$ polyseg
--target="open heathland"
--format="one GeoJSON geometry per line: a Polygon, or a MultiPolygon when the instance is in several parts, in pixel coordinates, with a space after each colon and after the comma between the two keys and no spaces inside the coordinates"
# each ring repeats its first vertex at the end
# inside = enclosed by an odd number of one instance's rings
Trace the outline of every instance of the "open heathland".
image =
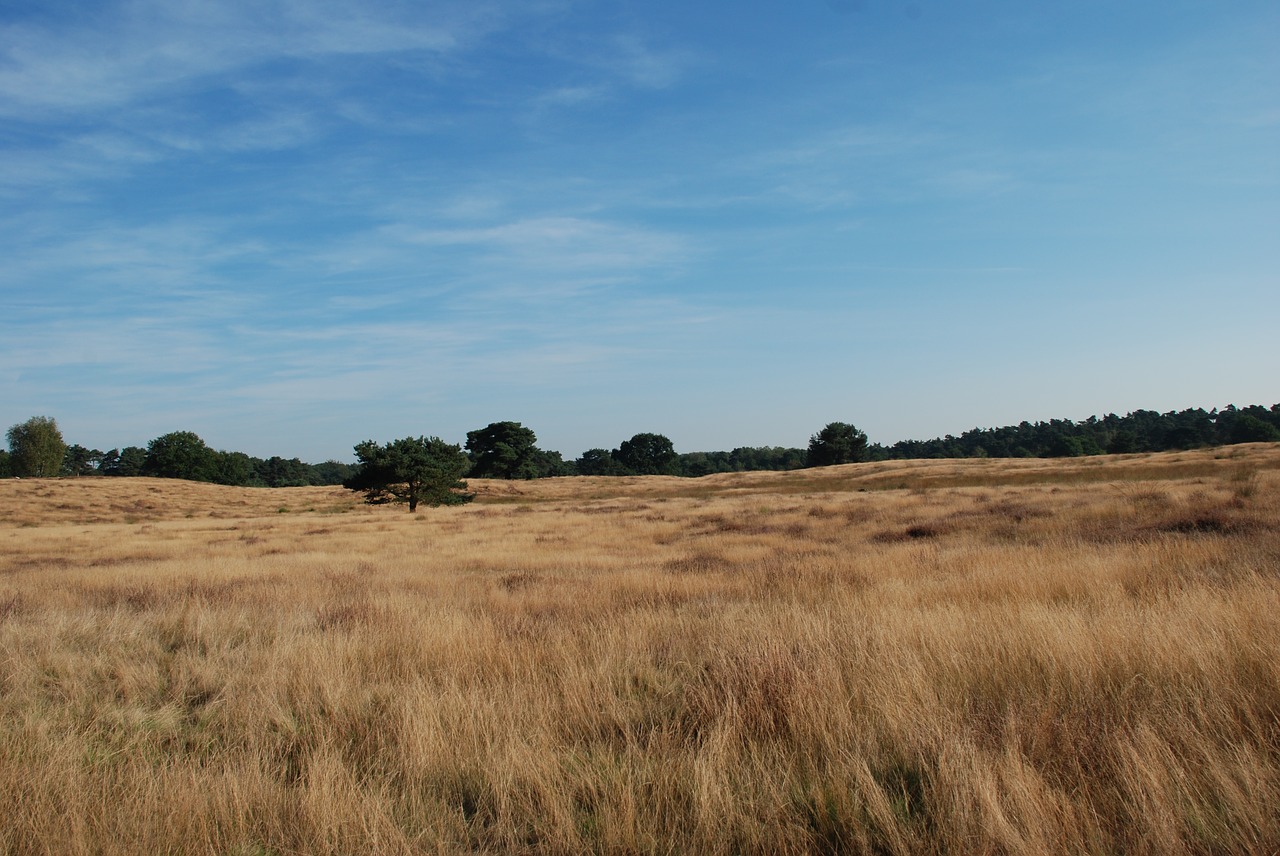
{"type": "Polygon", "coordinates": [[[1255,444],[1191,452],[1052,460],[907,461],[688,479],[649,477],[470,482],[477,502],[458,508],[368,507],[342,488],[246,489],[148,478],[0,481],[0,852],[113,854],[480,853],[1023,853],[1276,854],[1280,843],[1280,445],[1255,444]]]}

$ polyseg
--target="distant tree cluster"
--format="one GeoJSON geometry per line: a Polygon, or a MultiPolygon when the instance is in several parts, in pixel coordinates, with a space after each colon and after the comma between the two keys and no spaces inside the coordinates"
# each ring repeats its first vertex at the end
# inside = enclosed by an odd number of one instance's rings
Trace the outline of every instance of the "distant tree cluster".
{"type": "Polygon", "coordinates": [[[939,458],[994,457],[1020,457],[1043,458],[1181,450],[1249,442],[1280,442],[1280,403],[1269,408],[1257,405],[1240,408],[1229,406],[1221,410],[1190,409],[1167,413],[1145,410],[1134,411],[1123,417],[1111,414],[1082,421],[1058,420],[1031,423],[1024,421],[1015,426],[985,429],[976,428],[959,435],[924,441],[902,441],[887,447],[877,445],[870,448],[868,457],[873,460],[939,458]]]}
{"type": "Polygon", "coordinates": [[[309,465],[296,458],[286,459],[276,456],[264,459],[237,452],[213,450],[193,431],[175,431],[156,438],[145,447],[131,446],[104,452],[76,444],[66,445],[54,419],[46,417],[35,417],[12,427],[7,434],[11,450],[0,453],[0,477],[98,476],[119,477],[142,476],[183,479],[236,486],[277,487],[341,484],[355,470],[353,465],[335,461],[309,465]]]}
{"type": "MultiPolygon", "coordinates": [[[[305,463],[297,458],[286,459],[278,456],[262,459],[241,452],[213,450],[193,431],[175,431],[153,439],[144,450],[128,448],[119,453],[115,474],[129,474],[155,477],[184,479],[236,486],[265,487],[287,487],[340,484],[354,470],[351,465],[332,460],[318,465],[305,463]],[[136,472],[118,472],[132,467],[140,458],[140,466],[136,472]]],[[[103,456],[111,464],[115,449],[103,456]]],[[[113,474],[109,467],[105,474],[113,474]]]]}
{"type": "Polygon", "coordinates": [[[239,452],[212,449],[193,431],[175,431],[153,439],[144,450],[127,448],[118,453],[118,463],[111,467],[115,459],[115,449],[103,456],[108,468],[104,474],[136,475],[194,480],[234,486],[265,487],[287,487],[340,484],[353,471],[351,465],[332,460],[318,465],[305,463],[297,458],[284,459],[278,456],[262,459],[239,452]]]}
{"type": "Polygon", "coordinates": [[[519,479],[531,479],[574,474],[574,468],[563,460],[560,453],[538,449],[535,432],[517,422],[506,421],[493,423],[483,428],[468,432],[466,446],[470,463],[469,475],[476,478],[519,479]]]}
{"type": "Polygon", "coordinates": [[[811,437],[807,449],[768,447],[721,452],[677,454],[669,437],[654,433],[638,433],[612,450],[592,448],[573,462],[564,462],[559,454],[538,449],[534,432],[517,422],[498,422],[467,433],[466,454],[434,438],[407,438],[384,448],[370,441],[355,448],[362,467],[345,485],[366,492],[368,502],[407,502],[412,512],[420,501],[435,505],[469,501],[462,478],[527,479],[573,474],[588,476],[663,475],[696,477],[714,473],[754,470],[785,470],[900,458],[941,457],[1054,457],[1112,452],[1147,451],[1265,440],[1280,440],[1280,404],[1268,410],[1261,407],[1159,414],[1142,410],[1122,417],[1092,418],[1080,423],[1063,420],[968,432],[961,436],[929,441],[905,441],[888,447],[869,444],[867,435],[850,423],[832,421],[811,437]],[[436,472],[435,476],[411,476],[407,459],[416,461],[415,466],[436,472]]]}
{"type": "Polygon", "coordinates": [[[612,451],[598,448],[587,451],[573,463],[578,475],[682,475],[679,458],[670,439],[660,434],[646,432],[635,435],[612,451]]]}
{"type": "Polygon", "coordinates": [[[805,449],[781,447],[738,447],[729,452],[703,452],[683,453],[678,456],[679,475],[687,477],[698,477],[712,474],[751,471],[780,471],[800,469],[808,466],[808,455],[805,449]]]}
{"type": "Polygon", "coordinates": [[[866,458],[867,436],[851,425],[836,422],[828,425],[812,438],[809,449],[778,447],[740,447],[728,452],[700,452],[677,454],[668,438],[659,434],[637,434],[614,450],[590,449],[572,463],[578,475],[645,475],[654,474],[696,477],[720,473],[772,470],[778,471],[856,461],[866,458]]]}
{"type": "MultiPolygon", "coordinates": [[[[256,458],[243,453],[213,450],[193,431],[177,431],[155,438],[145,448],[133,446],[103,452],[76,444],[66,445],[54,419],[37,415],[7,431],[8,451],[0,450],[0,477],[97,476],[147,476],[184,479],[229,485],[275,487],[357,484],[407,447],[410,440],[429,449],[431,455],[448,457],[450,473],[457,468],[456,478],[530,479],[574,475],[664,475],[696,477],[719,473],[759,470],[787,470],[871,460],[990,457],[1057,457],[1180,450],[1239,443],[1280,441],[1280,406],[1168,411],[1137,410],[1122,417],[1112,414],[1080,421],[1054,420],[994,428],[976,428],[957,436],[898,442],[892,445],[869,444],[866,435],[848,422],[831,422],[810,438],[808,448],[740,447],[730,452],[677,453],[670,439],[658,433],[638,433],[614,449],[592,448],[573,461],[565,461],[559,452],[539,449],[535,432],[516,421],[495,422],[467,434],[466,445],[446,454],[437,438],[407,438],[384,448],[370,441],[356,446],[357,465],[333,461],[310,465],[296,458],[256,458]]],[[[439,495],[430,498],[408,485],[403,496],[392,490],[378,501],[430,502],[450,498],[439,495]]],[[[449,497],[463,495],[451,482],[449,497]]]]}
{"type": "Polygon", "coordinates": [[[807,454],[807,465],[811,467],[826,466],[859,462],[867,459],[868,449],[868,437],[850,423],[834,422],[829,424],[811,438],[807,454]]]}
{"type": "MultiPolygon", "coordinates": [[[[1257,404],[1241,408],[1231,405],[1219,410],[1190,409],[1163,413],[1141,409],[1122,416],[1110,414],[1081,421],[1055,420],[988,429],[975,428],[960,435],[922,441],[908,440],[889,445],[869,444],[865,434],[849,423],[831,422],[811,438],[808,449],[779,447],[739,448],[729,452],[703,452],[679,454],[663,473],[692,477],[716,473],[761,470],[787,470],[852,462],[934,458],[1017,457],[1044,458],[1182,450],[1239,443],[1280,441],[1280,403],[1268,408],[1257,404]]],[[[623,450],[592,449],[573,463],[579,475],[627,475],[641,472],[629,466],[623,450]]]]}

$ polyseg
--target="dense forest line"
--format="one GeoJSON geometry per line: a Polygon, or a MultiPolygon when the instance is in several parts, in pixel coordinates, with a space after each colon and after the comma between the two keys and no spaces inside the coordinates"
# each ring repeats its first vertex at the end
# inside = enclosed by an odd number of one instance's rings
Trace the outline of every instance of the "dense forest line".
{"type": "MultiPolygon", "coordinates": [[[[1238,443],[1280,441],[1280,405],[1205,410],[1198,408],[1162,413],[1146,410],[1074,421],[1061,419],[994,428],[975,428],[960,435],[924,440],[903,440],[892,445],[868,444],[865,435],[847,423],[831,423],[811,438],[808,447],[740,447],[731,451],[679,453],[662,434],[638,433],[615,449],[594,448],[568,462],[557,452],[538,449],[534,432],[517,422],[498,422],[469,433],[464,453],[470,463],[466,475],[477,478],[539,478],[560,476],[660,474],[689,477],[757,470],[788,470],[838,463],[908,459],[992,457],[1040,458],[1181,450],[1238,443]]],[[[178,478],[240,486],[277,487],[344,484],[358,470],[356,465],[332,460],[313,465],[296,458],[258,458],[246,454],[212,449],[194,432],[178,431],[155,438],[145,447],[133,446],[104,452],[77,444],[65,445],[53,419],[35,417],[9,430],[10,451],[0,450],[0,476],[146,476],[178,478]]]]}
{"type": "Polygon", "coordinates": [[[238,486],[267,487],[285,487],[341,484],[355,469],[354,465],[333,461],[316,464],[306,463],[297,458],[286,459],[276,456],[264,460],[244,453],[211,449],[196,433],[185,431],[172,432],[152,440],[146,447],[132,446],[104,452],[77,444],[63,445],[55,422],[45,417],[36,417],[9,430],[10,451],[0,451],[0,477],[23,476],[91,476],[122,477],[145,476],[183,479],[238,486]],[[33,462],[19,466],[20,447],[33,462]]]}
{"type": "MultiPolygon", "coordinates": [[[[1113,414],[1079,421],[1059,419],[994,428],[974,428],[960,435],[924,440],[903,440],[889,446],[871,444],[850,460],[884,461],[889,460],[989,457],[998,458],[1046,458],[1184,450],[1241,443],[1280,441],[1280,403],[1269,407],[1254,404],[1240,409],[1233,405],[1208,411],[1198,408],[1163,413],[1143,409],[1120,416],[1113,414]]],[[[808,448],[741,448],[728,452],[690,453],[679,455],[679,475],[696,476],[724,472],[795,469],[813,465],[814,440],[808,448]]]]}
{"type": "Polygon", "coordinates": [[[1260,405],[1207,411],[1198,408],[1166,413],[1144,410],[1135,411],[1123,417],[1111,414],[1082,421],[1054,420],[988,429],[973,429],[955,437],[951,436],[925,441],[902,441],[886,448],[871,447],[872,459],[897,459],[971,457],[1061,457],[1183,450],[1240,443],[1280,441],[1280,403],[1269,408],[1260,405]]]}

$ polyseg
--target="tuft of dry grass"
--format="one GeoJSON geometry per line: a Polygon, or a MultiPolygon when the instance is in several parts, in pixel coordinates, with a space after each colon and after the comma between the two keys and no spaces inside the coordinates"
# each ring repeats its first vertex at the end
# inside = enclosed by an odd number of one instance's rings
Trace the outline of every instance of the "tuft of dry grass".
{"type": "Polygon", "coordinates": [[[1280,843],[1280,447],[1262,444],[1232,450],[1070,461],[935,461],[681,479],[563,479],[526,483],[475,482],[475,505],[418,512],[361,506],[355,496],[329,488],[250,490],[139,479],[0,481],[0,852],[377,853],[1277,853],[1280,843]]]}

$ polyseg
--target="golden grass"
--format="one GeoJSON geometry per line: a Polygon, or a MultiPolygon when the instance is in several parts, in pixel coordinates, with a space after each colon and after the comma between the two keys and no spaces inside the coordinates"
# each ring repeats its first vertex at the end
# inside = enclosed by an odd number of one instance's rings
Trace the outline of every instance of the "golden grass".
{"type": "Polygon", "coordinates": [[[1223,450],[1066,461],[935,461],[678,479],[563,479],[526,483],[472,482],[481,496],[473,506],[419,511],[367,507],[341,488],[241,489],[146,479],[0,481],[0,853],[337,853],[1277,853],[1280,834],[1280,446],[1256,445],[1223,450]]]}

